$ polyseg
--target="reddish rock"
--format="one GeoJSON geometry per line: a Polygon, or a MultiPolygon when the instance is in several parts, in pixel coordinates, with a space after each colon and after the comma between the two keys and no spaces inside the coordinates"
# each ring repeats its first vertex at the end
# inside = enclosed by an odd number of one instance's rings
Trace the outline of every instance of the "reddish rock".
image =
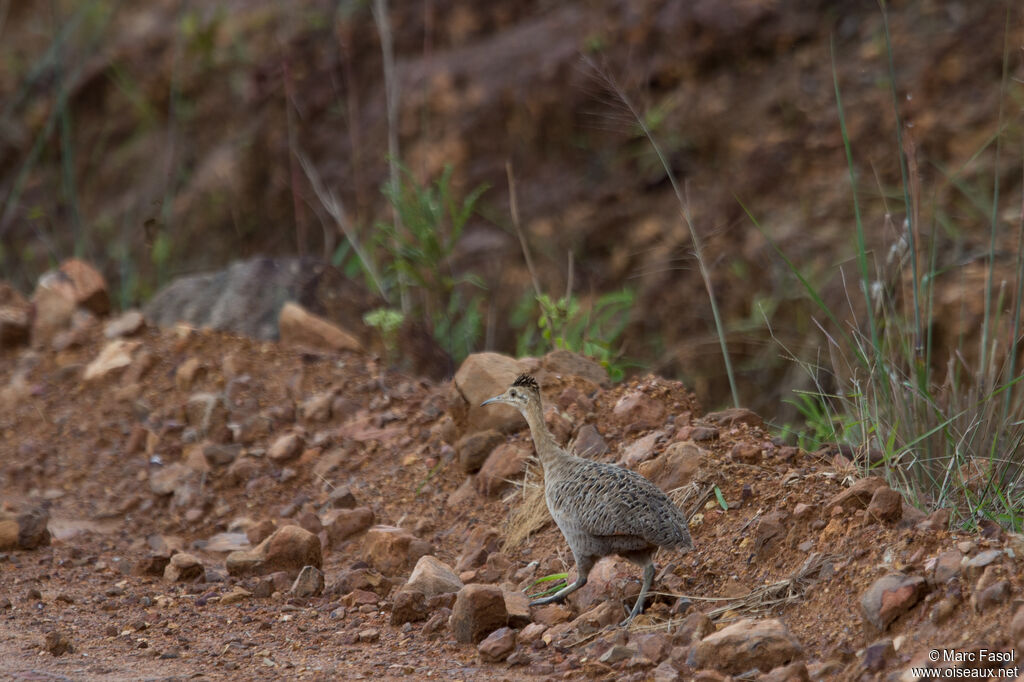
{"type": "Polygon", "coordinates": [[[1003,556],[1002,550],[990,549],[979,553],[963,562],[962,567],[965,577],[968,583],[973,585],[978,579],[987,567],[991,565],[1003,556]]]}
{"type": "Polygon", "coordinates": [[[617,402],[613,409],[613,414],[620,423],[631,426],[639,430],[657,428],[664,423],[667,410],[662,402],[637,390],[631,390],[624,394],[617,402]]]}
{"type": "Polygon", "coordinates": [[[677,627],[673,630],[672,637],[674,643],[678,645],[687,646],[702,639],[715,631],[715,625],[706,614],[701,612],[692,612],[684,617],[677,627]]]}
{"type": "Polygon", "coordinates": [[[280,340],[283,345],[291,345],[309,349],[334,352],[341,351],[363,351],[362,345],[353,334],[322,318],[313,314],[294,302],[288,302],[282,307],[278,321],[280,340]]]}
{"type": "Polygon", "coordinates": [[[640,655],[655,663],[661,661],[667,657],[672,646],[670,637],[665,632],[649,632],[645,633],[641,633],[631,637],[631,643],[635,644],[640,655]]]}
{"type": "Polygon", "coordinates": [[[119,339],[107,343],[94,360],[87,365],[83,374],[83,378],[86,382],[100,379],[115,371],[128,367],[132,362],[133,354],[141,344],[137,341],[130,341],[119,339]]]}
{"type": "Polygon", "coordinates": [[[695,479],[706,459],[707,453],[691,442],[677,442],[669,445],[663,454],[650,461],[640,464],[639,472],[664,491],[669,491],[687,485],[695,479]]]}
{"type": "Polygon", "coordinates": [[[505,441],[505,436],[495,429],[489,429],[469,434],[460,439],[455,445],[461,468],[466,473],[470,474],[478,472],[489,457],[493,450],[505,441]]]}
{"type": "MultiPolygon", "coordinates": [[[[633,580],[636,576],[637,570],[635,566],[621,557],[616,556],[604,558],[597,562],[589,574],[587,584],[570,595],[568,600],[574,604],[579,611],[583,612],[604,601],[623,602],[639,594],[639,584],[633,580]]],[[[570,580],[575,578],[570,574],[570,580]]]]}
{"type": "Polygon", "coordinates": [[[959,550],[953,549],[939,554],[934,560],[934,564],[929,567],[928,572],[928,580],[933,585],[941,585],[960,575],[961,567],[963,556],[959,550]]]}
{"type": "Polygon", "coordinates": [[[507,405],[495,405],[481,406],[482,402],[504,392],[519,374],[525,370],[525,366],[514,358],[492,352],[470,354],[463,362],[454,377],[454,384],[467,406],[466,430],[470,433],[492,429],[504,432],[517,430],[526,426],[517,409],[507,405]]]}
{"type": "Polygon", "coordinates": [[[925,579],[919,576],[909,576],[901,574],[889,574],[876,580],[868,590],[862,595],[860,603],[863,618],[880,632],[885,630],[892,622],[915,605],[923,596],[926,590],[925,579]]]}
{"type": "Polygon", "coordinates": [[[776,619],[757,621],[742,619],[716,632],[707,636],[693,646],[688,663],[693,668],[710,668],[730,674],[736,674],[757,668],[766,673],[778,666],[786,664],[803,656],[803,647],[781,622],[776,619]]]}
{"type": "Polygon", "coordinates": [[[427,597],[432,597],[441,594],[458,592],[463,586],[457,575],[448,565],[431,555],[426,555],[419,558],[406,584],[405,589],[422,593],[427,597]]]}
{"type": "Polygon", "coordinates": [[[754,443],[745,442],[734,445],[730,453],[731,458],[735,461],[750,464],[759,464],[762,458],[762,451],[761,447],[754,443]]]}
{"type": "Polygon", "coordinates": [[[510,627],[501,627],[488,635],[478,646],[478,651],[483,661],[492,663],[503,661],[514,651],[516,642],[516,634],[510,627]]]}
{"type": "Polygon", "coordinates": [[[131,336],[135,335],[145,329],[145,320],[141,312],[137,310],[127,310],[117,317],[107,322],[104,327],[104,336],[108,339],[131,336]]]}
{"type": "Polygon", "coordinates": [[[943,508],[933,512],[925,519],[917,524],[917,529],[923,531],[943,531],[949,529],[950,510],[943,508]]]}
{"type": "Polygon", "coordinates": [[[302,451],[305,445],[304,437],[297,433],[288,433],[277,438],[270,447],[267,452],[267,457],[271,460],[277,462],[286,462],[296,458],[302,451]]]}
{"type": "Polygon", "coordinates": [[[654,451],[658,442],[664,438],[665,434],[663,431],[656,431],[630,443],[623,448],[619,461],[619,465],[629,468],[635,468],[641,463],[650,460],[654,455],[654,451]]]}
{"type": "Polygon", "coordinates": [[[332,404],[337,392],[332,390],[314,395],[302,402],[298,408],[298,418],[311,422],[324,422],[331,418],[332,412],[332,404]]]}
{"type": "Polygon", "coordinates": [[[610,601],[601,603],[582,614],[572,621],[573,629],[583,635],[592,633],[601,630],[605,627],[618,623],[622,620],[621,607],[610,601]]]}
{"type": "Polygon", "coordinates": [[[535,622],[550,628],[556,625],[568,623],[572,617],[572,612],[562,604],[551,603],[549,604],[533,608],[533,618],[535,622]]]}
{"type": "Polygon", "coordinates": [[[570,450],[579,456],[590,459],[597,458],[607,453],[609,450],[608,444],[593,424],[584,424],[578,431],[575,439],[569,447],[570,450]]]}
{"type": "Polygon", "coordinates": [[[430,544],[416,537],[406,529],[390,526],[374,526],[368,530],[364,539],[363,555],[368,564],[386,575],[393,575],[410,569],[419,558],[431,552],[430,544]]]}
{"type": "Polygon", "coordinates": [[[1006,580],[1001,580],[984,588],[973,597],[975,611],[980,613],[1001,605],[1007,602],[1012,594],[1012,585],[1006,580]]]}
{"type": "Polygon", "coordinates": [[[526,463],[531,453],[523,447],[510,443],[502,443],[491,452],[486,461],[480,469],[475,481],[478,492],[486,496],[496,496],[504,490],[516,479],[522,476],[525,471],[526,463]]]}
{"type": "Polygon", "coordinates": [[[531,610],[529,604],[529,599],[523,592],[504,590],[505,605],[508,616],[508,624],[514,628],[521,628],[530,624],[532,620],[531,610]]]}
{"type": "Polygon", "coordinates": [[[402,588],[394,596],[390,621],[392,625],[401,625],[408,622],[414,622],[426,620],[430,613],[425,595],[419,591],[402,588]]]}
{"type": "Polygon", "coordinates": [[[759,682],[807,682],[811,679],[806,665],[802,662],[797,661],[783,666],[776,667],[769,672],[757,678],[759,682]]]}
{"type": "Polygon", "coordinates": [[[886,485],[881,477],[874,476],[858,480],[846,490],[834,496],[826,505],[827,510],[837,506],[848,512],[867,508],[876,490],[886,485]]]}
{"type": "Polygon", "coordinates": [[[874,491],[867,509],[869,518],[888,523],[899,521],[902,515],[903,498],[899,493],[887,486],[881,486],[874,491]]]}
{"type": "Polygon", "coordinates": [[[292,596],[299,598],[308,598],[318,596],[323,593],[325,585],[325,577],[323,572],[319,567],[308,565],[303,567],[296,579],[290,587],[289,592],[292,596]]]}
{"type": "Polygon", "coordinates": [[[598,386],[606,387],[610,384],[607,372],[602,365],[583,355],[564,349],[560,349],[549,352],[541,360],[541,366],[545,372],[557,375],[579,377],[598,386]]]}
{"type": "Polygon", "coordinates": [[[478,643],[493,631],[506,625],[508,617],[505,605],[504,595],[501,588],[492,585],[470,584],[463,587],[457,595],[450,620],[450,626],[456,640],[462,643],[478,643]]]}
{"type": "Polygon", "coordinates": [[[498,549],[500,535],[496,529],[485,526],[475,526],[463,544],[463,550],[456,564],[455,571],[460,573],[483,565],[490,554],[498,549]]]}
{"type": "Polygon", "coordinates": [[[307,564],[322,569],[322,552],[319,537],[295,525],[287,525],[278,529],[253,549],[233,552],[226,557],[226,564],[229,575],[240,577],[283,571],[295,577],[307,564]]]}
{"type": "Polygon", "coordinates": [[[199,580],[206,574],[202,564],[198,558],[190,554],[184,553],[177,553],[172,556],[164,571],[164,579],[173,582],[191,582],[199,580]]]}
{"type": "Polygon", "coordinates": [[[709,413],[704,416],[705,421],[725,427],[732,427],[738,424],[745,424],[757,428],[764,428],[764,422],[762,418],[752,411],[746,408],[730,408],[725,410],[709,413]]]}
{"type": "Polygon", "coordinates": [[[338,509],[354,509],[357,505],[357,501],[348,485],[340,485],[332,488],[328,496],[327,503],[330,507],[338,509]]]}

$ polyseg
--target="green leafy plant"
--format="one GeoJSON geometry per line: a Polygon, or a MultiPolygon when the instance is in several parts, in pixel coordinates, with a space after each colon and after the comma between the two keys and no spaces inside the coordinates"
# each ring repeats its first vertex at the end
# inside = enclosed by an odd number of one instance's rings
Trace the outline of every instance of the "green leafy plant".
{"type": "Polygon", "coordinates": [[[621,358],[621,337],[629,320],[629,315],[635,300],[635,293],[630,288],[601,295],[592,305],[584,306],[576,296],[565,296],[555,299],[545,294],[524,297],[513,313],[512,323],[520,329],[517,339],[517,354],[522,355],[540,354],[551,349],[565,349],[593,357],[605,367],[613,381],[620,381],[631,363],[621,358]]]}
{"type": "Polygon", "coordinates": [[[529,595],[530,599],[534,599],[546,596],[557,592],[567,585],[568,572],[562,572],[548,575],[537,579],[531,584],[531,588],[537,588],[548,583],[552,583],[543,590],[534,594],[529,595]]]}
{"type": "Polygon", "coordinates": [[[363,322],[379,332],[386,351],[390,356],[397,352],[397,334],[404,320],[404,314],[399,310],[388,308],[377,308],[363,315],[363,322]]]}

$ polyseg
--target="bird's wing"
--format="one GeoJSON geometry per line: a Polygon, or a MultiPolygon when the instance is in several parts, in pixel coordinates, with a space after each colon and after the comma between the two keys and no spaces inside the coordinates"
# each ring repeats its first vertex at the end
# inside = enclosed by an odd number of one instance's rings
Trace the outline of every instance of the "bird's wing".
{"type": "Polygon", "coordinates": [[[625,535],[639,537],[653,544],[666,547],[687,546],[691,544],[685,517],[668,499],[664,493],[645,478],[634,472],[612,465],[590,461],[571,476],[555,483],[551,487],[549,502],[553,506],[552,513],[574,518],[579,529],[592,536],[610,536],[625,535]]]}

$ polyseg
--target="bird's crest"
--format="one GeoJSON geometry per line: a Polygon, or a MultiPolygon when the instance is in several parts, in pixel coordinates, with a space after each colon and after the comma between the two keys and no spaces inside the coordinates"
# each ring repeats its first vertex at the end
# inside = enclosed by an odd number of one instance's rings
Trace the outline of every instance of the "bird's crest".
{"type": "Polygon", "coordinates": [[[512,384],[512,386],[517,386],[529,388],[539,393],[540,388],[537,382],[533,376],[524,373],[519,375],[512,384]]]}

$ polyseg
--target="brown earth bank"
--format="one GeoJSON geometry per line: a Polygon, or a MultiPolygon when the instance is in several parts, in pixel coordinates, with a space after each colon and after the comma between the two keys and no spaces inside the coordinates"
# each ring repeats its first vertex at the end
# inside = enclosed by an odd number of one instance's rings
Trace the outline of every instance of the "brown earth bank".
{"type": "Polygon", "coordinates": [[[611,386],[597,364],[564,351],[520,360],[491,353],[469,356],[452,381],[434,382],[395,372],[361,351],[327,350],[310,336],[301,347],[176,326],[162,331],[123,317],[80,327],[66,344],[0,350],[0,652],[4,677],[14,679],[486,679],[827,680],[926,679],[911,672],[934,651],[961,674],[1019,666],[1024,644],[1024,538],[987,524],[977,535],[949,531],[947,512],[911,508],[879,478],[858,478],[848,461],[776,443],[757,414],[744,410],[706,413],[683,383],[649,375],[611,386]],[[650,606],[627,628],[618,627],[639,588],[639,572],[623,560],[605,559],[564,606],[528,607],[526,594],[541,591],[535,580],[572,569],[572,556],[539,502],[532,443],[518,414],[477,409],[482,398],[502,392],[518,372],[531,372],[541,384],[551,432],[592,457],[633,467],[664,489],[687,514],[696,549],[686,555],[661,551],[650,606]],[[981,652],[1011,651],[1008,661],[989,662],[981,652]]]}
{"type": "MultiPolygon", "coordinates": [[[[506,162],[515,169],[523,225],[545,292],[564,292],[572,253],[574,290],[587,301],[627,285],[638,294],[624,338],[624,354],[659,374],[684,379],[709,406],[727,403],[728,392],[707,300],[675,194],[635,120],[584,57],[618,82],[652,130],[687,195],[723,315],[744,401],[765,413],[807,379],[784,358],[778,340],[798,355],[813,353],[821,341],[804,290],[745,212],[744,206],[836,311],[847,307],[853,249],[854,205],[836,104],[835,83],[841,88],[867,247],[878,264],[901,238],[904,212],[896,113],[910,161],[909,184],[919,220],[919,254],[936,253],[936,300],[957,299],[934,314],[938,348],[976,346],[959,335],[976,333],[982,301],[962,300],[966,287],[957,267],[988,252],[990,217],[995,215],[997,263],[1012,261],[1020,203],[1021,16],[1019,3],[886,2],[895,88],[891,89],[885,21],[878,3],[629,0],[601,2],[457,2],[391,3],[389,22],[394,39],[400,157],[420,182],[435,178],[450,163],[459,190],[490,185],[449,266],[456,275],[476,273],[486,282],[491,332],[477,347],[512,352],[521,329],[509,322],[517,303],[530,294],[529,279],[509,215],[506,162]],[[994,211],[990,197],[998,177],[1001,201],[994,211]],[[996,157],[993,135],[1002,130],[1003,154],[996,157]]],[[[122,307],[138,305],[175,276],[220,268],[239,258],[287,253],[330,258],[344,239],[300,162],[307,157],[325,186],[335,192],[354,230],[370,245],[374,223],[391,218],[380,188],[387,176],[387,122],[380,39],[370,3],[250,1],[113,3],[4,3],[0,18],[0,274],[27,292],[41,272],[73,252],[101,265],[122,307]]],[[[950,353],[936,353],[936,366],[944,368],[950,353]]]]}

